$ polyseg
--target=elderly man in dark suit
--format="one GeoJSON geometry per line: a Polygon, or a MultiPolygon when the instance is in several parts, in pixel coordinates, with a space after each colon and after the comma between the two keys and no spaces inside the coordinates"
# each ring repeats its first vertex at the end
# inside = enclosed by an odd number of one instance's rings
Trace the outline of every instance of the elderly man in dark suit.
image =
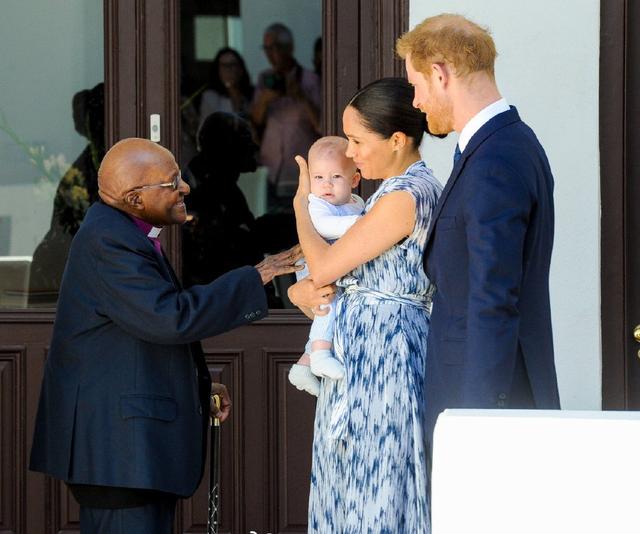
{"type": "Polygon", "coordinates": [[[116,144],[104,157],[98,176],[101,201],[92,206],[73,241],[62,282],[51,346],[46,364],[29,467],[67,482],[81,506],[81,532],[86,533],[170,533],[177,498],[191,496],[201,481],[206,452],[206,431],[212,391],[222,395],[221,419],[226,418],[231,408],[225,386],[211,383],[199,341],[266,316],[268,309],[263,285],[277,275],[293,271],[299,253],[296,249],[268,258],[255,267],[240,267],[205,285],[182,288],[160,247],[158,234],[163,227],[186,222],[185,196],[190,192],[170,151],[144,139],[126,139],[116,144]]]}
{"type": "Polygon", "coordinates": [[[494,75],[495,45],[488,31],[459,15],[445,14],[427,19],[398,40],[398,51],[405,60],[409,80],[415,87],[414,105],[427,114],[430,131],[440,134],[459,132],[453,170],[437,206],[426,242],[425,269],[436,288],[428,344],[426,377],[429,424],[432,428],[439,413],[446,408],[559,408],[559,400],[553,350],[549,295],[549,271],[554,229],[553,178],[545,152],[533,132],[499,94],[494,75]]]}

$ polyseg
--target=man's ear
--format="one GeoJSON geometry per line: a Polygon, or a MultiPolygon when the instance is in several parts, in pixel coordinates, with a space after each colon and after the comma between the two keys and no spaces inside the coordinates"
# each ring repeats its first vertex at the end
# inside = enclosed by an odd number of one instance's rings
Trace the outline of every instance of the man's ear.
{"type": "Polygon", "coordinates": [[[353,189],[353,188],[357,187],[361,179],[361,176],[360,172],[356,170],[356,171],[353,176],[351,188],[353,189]]]}
{"type": "Polygon", "coordinates": [[[128,208],[137,211],[144,211],[144,204],[141,195],[136,191],[131,191],[126,193],[123,199],[123,201],[128,208]]]}
{"type": "Polygon", "coordinates": [[[452,73],[450,69],[450,66],[445,63],[434,63],[430,66],[432,67],[431,75],[431,79],[443,87],[446,87],[448,84],[452,73]]]}

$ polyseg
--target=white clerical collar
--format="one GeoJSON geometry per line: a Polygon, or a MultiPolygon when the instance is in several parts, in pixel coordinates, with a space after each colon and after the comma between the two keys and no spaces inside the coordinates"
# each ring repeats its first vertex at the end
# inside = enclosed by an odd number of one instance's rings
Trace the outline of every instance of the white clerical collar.
{"type": "Polygon", "coordinates": [[[152,226],[148,233],[147,232],[147,237],[152,238],[157,238],[161,232],[163,228],[162,227],[158,227],[152,226]]]}
{"type": "Polygon", "coordinates": [[[458,145],[461,152],[465,149],[470,140],[477,131],[485,124],[494,117],[499,114],[509,110],[510,107],[504,98],[502,98],[484,108],[468,121],[460,133],[458,141],[458,145]]]}

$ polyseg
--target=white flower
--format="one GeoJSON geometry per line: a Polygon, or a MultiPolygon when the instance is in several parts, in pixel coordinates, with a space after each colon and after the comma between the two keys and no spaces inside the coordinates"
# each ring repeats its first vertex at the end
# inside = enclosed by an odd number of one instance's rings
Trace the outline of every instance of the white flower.
{"type": "Polygon", "coordinates": [[[56,162],[55,160],[55,156],[51,156],[43,160],[43,165],[46,172],[48,174],[50,173],[53,167],[56,162]]]}
{"type": "Polygon", "coordinates": [[[61,175],[64,174],[69,167],[69,165],[64,154],[60,153],[56,156],[58,157],[53,156],[57,162],[58,170],[61,175]]]}

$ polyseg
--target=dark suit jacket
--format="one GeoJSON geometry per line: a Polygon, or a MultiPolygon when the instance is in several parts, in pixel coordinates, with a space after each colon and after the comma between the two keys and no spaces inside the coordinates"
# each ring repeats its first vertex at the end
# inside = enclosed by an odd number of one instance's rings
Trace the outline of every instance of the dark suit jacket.
{"type": "Polygon", "coordinates": [[[62,282],[51,346],[46,363],[29,467],[70,483],[151,489],[187,496],[194,492],[202,476],[206,445],[206,429],[209,407],[210,380],[199,341],[267,315],[266,298],[259,273],[252,267],[242,267],[224,275],[209,284],[182,290],[169,265],[127,215],[98,202],[92,206],[73,241],[62,282]]]}
{"type": "Polygon", "coordinates": [[[430,329],[426,372],[429,422],[431,430],[438,414],[445,408],[558,408],[559,402],[552,338],[548,280],[554,228],[553,179],[546,155],[532,130],[521,121],[514,107],[488,121],[471,139],[454,168],[436,209],[427,240],[425,255],[425,270],[436,287],[430,329]]]}

